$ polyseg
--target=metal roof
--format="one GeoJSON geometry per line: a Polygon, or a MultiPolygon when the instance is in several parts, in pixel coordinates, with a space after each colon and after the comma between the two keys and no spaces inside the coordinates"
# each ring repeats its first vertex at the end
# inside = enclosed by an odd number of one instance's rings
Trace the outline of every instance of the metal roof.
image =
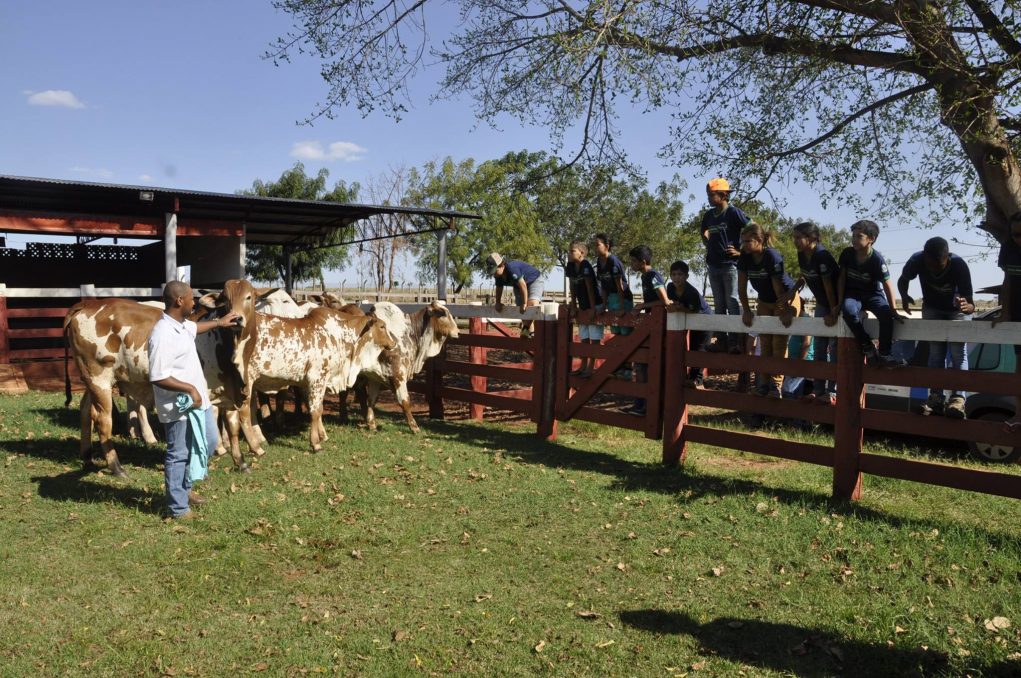
{"type": "Polygon", "coordinates": [[[53,179],[0,175],[0,210],[37,215],[79,217],[129,217],[163,220],[165,213],[177,212],[179,220],[231,222],[245,225],[248,244],[310,243],[334,230],[375,215],[398,214],[436,219],[481,219],[477,214],[426,208],[313,201],[207,192],[172,188],[110,184],[53,179]],[[151,194],[151,199],[142,199],[143,194],[151,194]]]}

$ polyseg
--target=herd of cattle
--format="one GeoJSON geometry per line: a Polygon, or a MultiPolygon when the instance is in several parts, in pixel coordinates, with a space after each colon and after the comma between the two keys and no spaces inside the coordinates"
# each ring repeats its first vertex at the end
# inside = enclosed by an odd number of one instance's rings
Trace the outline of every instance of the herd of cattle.
{"type": "MultiPolygon", "coordinates": [[[[298,304],[280,289],[261,294],[246,280],[229,280],[219,293],[207,293],[197,301],[191,320],[212,319],[234,311],[242,316],[239,325],[198,334],[196,345],[213,403],[237,470],[250,470],[240,449],[239,435],[243,433],[252,455],[262,456],[265,439],[254,415],[257,394],[274,394],[290,388],[307,400],[310,416],[310,442],[313,451],[319,451],[326,438],[322,417],[325,394],[338,393],[344,418],[348,390],[357,392],[369,427],[375,428],[373,408],[383,388],[393,389],[413,431],[419,431],[411,411],[407,380],[423,368],[425,360],[438,354],[447,338],[459,336],[456,321],[439,301],[408,315],[389,302],[379,302],[367,312],[328,294],[298,304]]],[[[93,427],[97,430],[109,472],[125,475],[112,441],[115,389],[128,398],[130,419],[148,443],[155,442],[146,414],[154,404],[149,376],[148,337],[162,314],[162,303],[118,299],[84,300],[70,308],[63,323],[66,345],[77,366],[85,386],[80,408],[81,454],[85,463],[90,463],[93,427]]],[[[66,377],[67,405],[71,400],[70,376],[66,377]]]]}

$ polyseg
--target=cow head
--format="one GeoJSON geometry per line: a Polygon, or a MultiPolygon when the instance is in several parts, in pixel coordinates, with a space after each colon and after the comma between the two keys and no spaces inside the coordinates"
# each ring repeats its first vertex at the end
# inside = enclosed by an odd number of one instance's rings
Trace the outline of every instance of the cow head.
{"type": "Polygon", "coordinates": [[[340,310],[348,304],[343,298],[324,291],[322,294],[310,295],[309,294],[308,299],[321,306],[335,310],[340,310]]]}
{"type": "Polygon", "coordinates": [[[429,306],[415,314],[418,331],[416,356],[412,366],[411,374],[417,374],[423,367],[426,359],[434,357],[439,354],[447,338],[456,338],[460,335],[455,319],[443,303],[437,300],[432,302],[429,306]]]}
{"type": "Polygon", "coordinates": [[[391,334],[383,321],[376,318],[365,316],[351,321],[362,325],[352,353],[352,362],[348,373],[347,388],[352,388],[358,376],[362,370],[370,368],[378,362],[381,353],[392,351],[397,345],[397,341],[391,334]]]}
{"type": "Polygon", "coordinates": [[[255,306],[257,297],[254,287],[246,280],[235,279],[226,281],[216,303],[220,314],[235,312],[241,316],[241,322],[233,326],[234,338],[230,360],[234,365],[243,384],[250,386],[246,367],[256,347],[256,335],[258,328],[257,314],[255,306]]]}

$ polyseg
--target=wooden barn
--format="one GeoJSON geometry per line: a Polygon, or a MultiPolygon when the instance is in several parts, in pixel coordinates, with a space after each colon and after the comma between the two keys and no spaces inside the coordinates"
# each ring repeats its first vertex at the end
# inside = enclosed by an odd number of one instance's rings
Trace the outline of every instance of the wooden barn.
{"type": "Polygon", "coordinates": [[[217,289],[228,279],[244,277],[247,246],[279,245],[287,252],[322,245],[324,237],[375,215],[396,214],[417,218],[414,233],[437,232],[442,244],[458,218],[478,218],[468,214],[430,209],[269,198],[168,188],[106,184],[0,175],[0,389],[16,390],[63,374],[63,341],[61,322],[67,308],[82,297],[158,298],[163,282],[177,278],[187,269],[192,287],[217,289]],[[41,237],[23,249],[8,247],[5,236],[14,233],[41,237]],[[55,242],[45,236],[72,236],[75,242],[55,242]]]}

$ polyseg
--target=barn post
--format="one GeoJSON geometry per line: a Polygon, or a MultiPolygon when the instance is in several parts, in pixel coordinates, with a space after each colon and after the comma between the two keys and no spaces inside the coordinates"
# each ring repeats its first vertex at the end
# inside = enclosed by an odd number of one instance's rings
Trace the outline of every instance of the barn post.
{"type": "Polygon", "coordinates": [[[438,243],[437,300],[447,301],[446,287],[447,289],[447,263],[446,242],[448,234],[455,226],[452,218],[448,225],[448,229],[437,231],[438,243]]]}
{"type": "Polygon", "coordinates": [[[242,223],[242,233],[239,248],[239,258],[237,275],[238,279],[244,279],[245,277],[247,257],[247,222],[243,220],[242,223]]]}
{"type": "Polygon", "coordinates": [[[8,337],[9,329],[9,325],[7,311],[7,306],[6,285],[0,282],[0,364],[7,364],[10,362],[9,355],[9,341],[8,337]]]}
{"type": "Polygon", "coordinates": [[[663,429],[662,461],[664,465],[671,466],[684,463],[686,452],[686,444],[683,428],[687,424],[688,412],[685,395],[687,367],[686,356],[690,339],[690,330],[670,329],[671,321],[685,320],[687,315],[674,313],[667,316],[667,328],[664,346],[664,376],[663,429]]]}
{"type": "MultiPolygon", "coordinates": [[[[479,364],[483,365],[487,363],[487,349],[480,346],[470,345],[469,350],[469,359],[472,364],[479,364]]],[[[472,376],[470,380],[472,392],[487,392],[488,379],[483,376],[472,376]]],[[[484,322],[482,318],[473,317],[469,319],[469,334],[476,336],[483,334],[484,322]]],[[[483,421],[485,406],[473,402],[470,406],[470,418],[476,421],[483,421]]]]}
{"type": "Polygon", "coordinates": [[[293,280],[292,273],[292,251],[290,245],[284,245],[283,249],[285,265],[285,290],[289,297],[292,295],[292,284],[293,280]]]}
{"type": "Polygon", "coordinates": [[[167,212],[165,216],[164,247],[165,257],[165,271],[164,282],[172,281],[177,279],[177,216],[176,212],[167,212]]]}
{"type": "Polygon", "coordinates": [[[861,498],[862,476],[860,470],[860,456],[863,439],[863,431],[861,414],[864,389],[861,352],[856,341],[852,337],[837,336],[837,384],[838,394],[835,409],[833,472],[833,498],[855,501],[861,498]]]}

